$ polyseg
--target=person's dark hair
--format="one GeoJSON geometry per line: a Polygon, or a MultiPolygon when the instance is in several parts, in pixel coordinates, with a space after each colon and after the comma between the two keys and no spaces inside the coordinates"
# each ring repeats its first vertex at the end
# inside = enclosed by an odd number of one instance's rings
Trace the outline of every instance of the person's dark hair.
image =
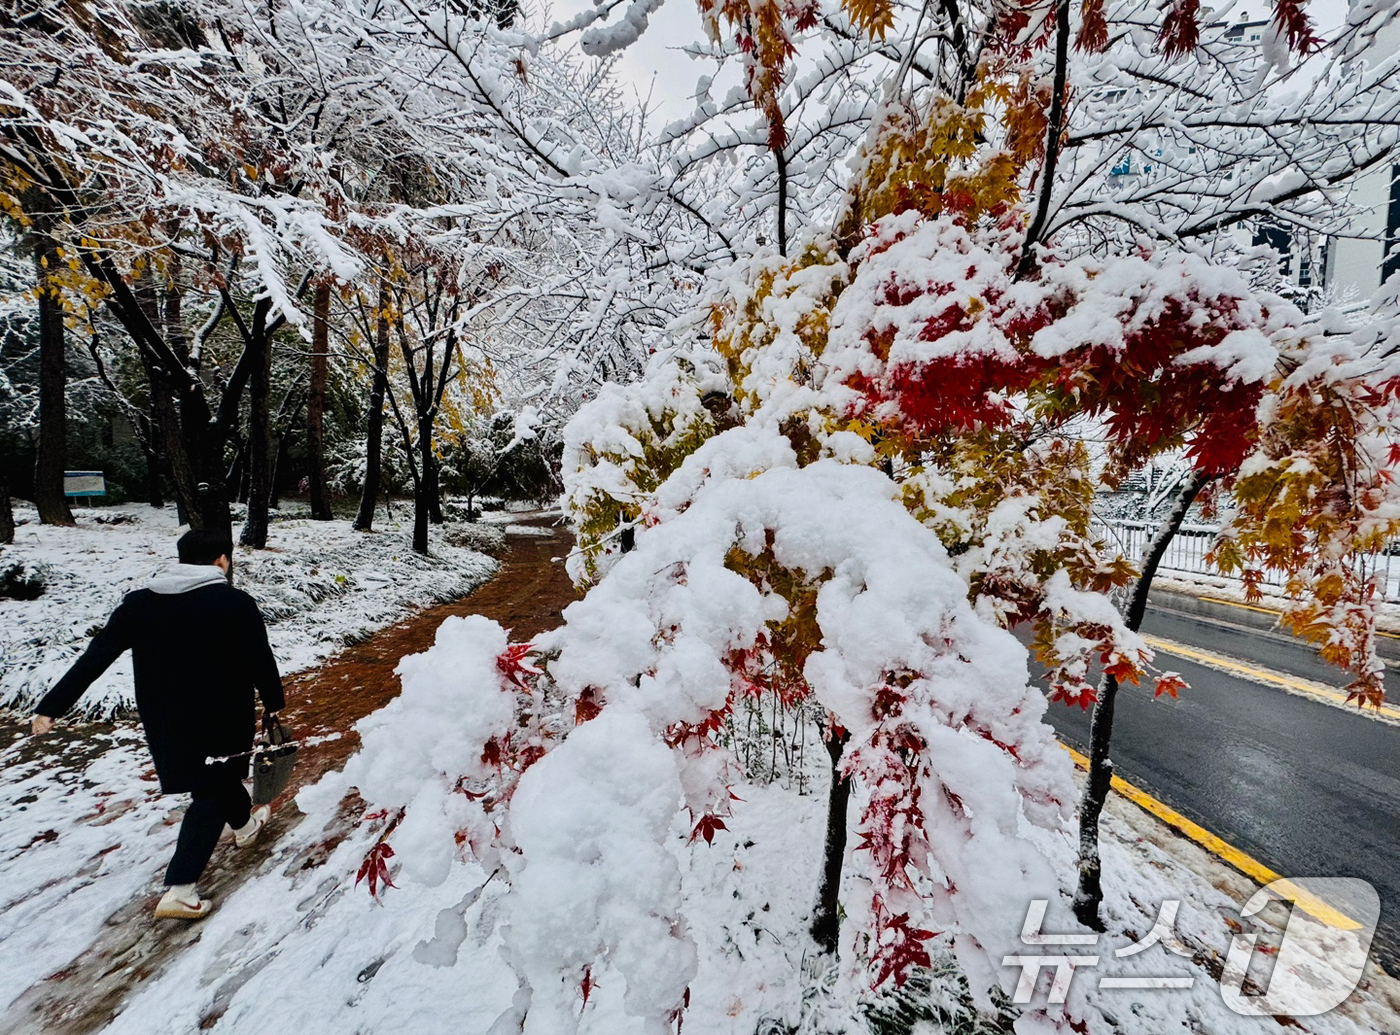
{"type": "Polygon", "coordinates": [[[196,529],[185,533],[179,540],[177,546],[179,562],[187,564],[212,564],[222,556],[232,556],[233,546],[231,536],[227,533],[211,529],[196,529]]]}

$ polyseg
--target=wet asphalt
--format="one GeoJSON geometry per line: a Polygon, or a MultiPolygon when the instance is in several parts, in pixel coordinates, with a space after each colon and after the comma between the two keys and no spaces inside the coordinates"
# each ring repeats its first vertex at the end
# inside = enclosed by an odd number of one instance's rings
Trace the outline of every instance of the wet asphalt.
{"type": "MultiPolygon", "coordinates": [[[[1382,914],[1372,952],[1392,975],[1400,972],[1400,727],[1345,710],[1159,652],[1157,663],[1164,670],[1177,670],[1190,685],[1175,699],[1128,687],[1118,695],[1112,753],[1117,773],[1285,877],[1344,876],[1367,879],[1380,894],[1382,914]]],[[[1273,616],[1155,593],[1142,631],[1279,672],[1344,688],[1349,679],[1319,660],[1313,648],[1271,630],[1273,616]]],[[[1087,754],[1090,713],[1056,704],[1048,715],[1065,742],[1087,754]]],[[[1387,701],[1400,701],[1400,639],[1384,639],[1379,651],[1396,659],[1387,672],[1387,701]]]]}

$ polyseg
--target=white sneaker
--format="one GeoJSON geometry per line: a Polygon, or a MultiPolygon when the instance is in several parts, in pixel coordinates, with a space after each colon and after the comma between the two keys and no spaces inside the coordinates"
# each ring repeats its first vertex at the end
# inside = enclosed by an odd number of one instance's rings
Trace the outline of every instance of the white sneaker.
{"type": "Polygon", "coordinates": [[[154,910],[154,917],[159,918],[194,920],[201,919],[209,913],[213,905],[212,900],[201,897],[196,893],[182,892],[179,888],[172,887],[167,889],[154,910]]]}
{"type": "Polygon", "coordinates": [[[233,831],[236,848],[245,848],[256,840],[261,830],[270,817],[271,811],[270,806],[263,805],[251,810],[249,822],[244,826],[233,831]]]}

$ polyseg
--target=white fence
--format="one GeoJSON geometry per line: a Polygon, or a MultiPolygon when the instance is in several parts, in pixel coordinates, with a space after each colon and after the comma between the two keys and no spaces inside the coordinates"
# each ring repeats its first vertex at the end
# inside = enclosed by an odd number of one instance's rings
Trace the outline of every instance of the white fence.
{"type": "MultiPolygon", "coordinates": [[[[1205,556],[1213,544],[1218,528],[1214,526],[1184,524],[1173,538],[1160,565],[1160,570],[1166,573],[1202,574],[1220,577],[1220,573],[1206,563],[1205,556]]],[[[1158,527],[1155,523],[1124,520],[1095,523],[1094,531],[1135,563],[1140,562],[1148,542],[1158,527]]],[[[1400,541],[1391,544],[1386,550],[1369,556],[1366,561],[1368,572],[1374,572],[1386,602],[1400,602],[1400,541]]],[[[1282,589],[1282,575],[1265,568],[1263,581],[1265,585],[1282,589]]]]}

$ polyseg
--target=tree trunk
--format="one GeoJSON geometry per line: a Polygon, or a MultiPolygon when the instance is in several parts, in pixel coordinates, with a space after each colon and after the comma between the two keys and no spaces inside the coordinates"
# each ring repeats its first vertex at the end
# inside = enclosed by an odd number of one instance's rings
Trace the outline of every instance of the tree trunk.
{"type": "Polygon", "coordinates": [[[182,413],[171,390],[165,373],[159,369],[143,348],[141,355],[149,384],[151,436],[152,449],[163,457],[170,473],[172,489],[177,505],[179,523],[197,527],[201,517],[201,502],[197,490],[198,483],[188,445],[191,436],[185,434],[182,425],[182,413]]]}
{"type": "Polygon", "coordinates": [[[441,504],[440,474],[438,461],[429,447],[423,459],[425,487],[427,497],[429,518],[433,524],[440,525],[445,521],[441,504]]]}
{"type": "Polygon", "coordinates": [[[0,544],[9,544],[14,542],[15,526],[12,505],[8,482],[4,477],[0,475],[0,544]]]}
{"type": "Polygon", "coordinates": [[[150,417],[143,413],[139,413],[136,418],[137,424],[137,436],[141,446],[146,466],[146,492],[149,505],[156,509],[163,508],[165,502],[161,478],[163,464],[155,429],[150,417]]]}
{"type": "Polygon", "coordinates": [[[307,405],[308,480],[310,497],[311,517],[315,520],[328,520],[332,518],[325,474],[324,445],[324,409],[328,364],[328,320],[331,288],[329,284],[318,285],[314,296],[309,395],[307,405]]]}
{"type": "Polygon", "coordinates": [[[241,435],[236,432],[232,435],[234,455],[226,476],[226,483],[234,488],[235,498],[242,502],[246,497],[244,487],[246,480],[246,445],[241,435]]]}
{"type": "MultiPolygon", "coordinates": [[[[207,433],[208,411],[202,399],[192,399],[193,393],[173,390],[175,372],[164,368],[147,349],[141,349],[142,362],[150,385],[151,417],[170,470],[180,523],[196,528],[205,527],[205,500],[200,491],[203,438],[207,433]]],[[[180,313],[180,295],[174,291],[169,293],[163,315],[150,269],[145,267],[133,285],[131,300],[144,316],[149,328],[158,329],[169,347],[170,358],[183,364],[188,360],[180,313]],[[172,326],[178,329],[172,340],[172,326]]]]}
{"type": "Polygon", "coordinates": [[[847,842],[847,822],[850,791],[850,779],[840,773],[840,763],[849,735],[843,731],[839,736],[834,734],[827,737],[826,746],[830,759],[830,785],[823,871],[810,930],[812,936],[821,950],[834,955],[837,951],[839,939],[839,895],[842,871],[847,842]]]}
{"type": "Polygon", "coordinates": [[[374,367],[373,380],[367,417],[366,466],[359,511],[353,526],[356,530],[367,531],[372,529],[375,504],[380,491],[383,410],[387,386],[387,373],[390,342],[390,327],[386,312],[389,302],[387,284],[381,283],[378,300],[378,315],[375,344],[373,350],[374,367]]]}
{"type": "Polygon", "coordinates": [[[193,434],[198,461],[196,491],[199,503],[197,513],[191,516],[191,526],[216,529],[231,534],[232,522],[227,483],[225,479],[224,435],[216,433],[209,418],[208,408],[201,396],[181,408],[182,425],[194,424],[199,430],[193,434]]]}
{"type": "Polygon", "coordinates": [[[269,483],[269,509],[280,509],[280,497],[279,484],[283,477],[287,464],[287,460],[289,432],[283,431],[276,436],[277,447],[273,452],[273,460],[269,483]]]}
{"type": "Polygon", "coordinates": [[[250,400],[248,438],[249,445],[248,454],[249,488],[246,520],[240,538],[241,545],[259,549],[267,547],[268,514],[271,497],[272,457],[272,433],[269,406],[271,367],[271,340],[264,327],[254,324],[253,342],[248,346],[259,350],[255,357],[250,382],[250,400]]]}
{"type": "Polygon", "coordinates": [[[34,237],[40,332],[39,433],[34,483],[34,498],[42,524],[71,525],[75,522],[63,491],[66,460],[66,366],[64,317],[58,288],[50,282],[50,272],[61,262],[56,244],[47,233],[38,230],[34,237]]]}
{"type": "Polygon", "coordinates": [[[424,481],[420,478],[415,480],[414,517],[414,523],[412,545],[414,552],[424,555],[428,555],[428,532],[429,524],[428,507],[425,495],[424,481]]]}
{"type": "MultiPolygon", "coordinates": [[[[1099,821],[1113,778],[1113,764],[1109,755],[1118,683],[1113,676],[1105,674],[1101,681],[1091,723],[1089,773],[1080,808],[1080,841],[1078,886],[1072,907],[1080,922],[1094,930],[1105,930],[1098,912],[1103,898],[1101,880],[1102,867],[1099,844],[1099,821]]],[[[1151,584],[1166,549],[1183,522],[1190,507],[1201,490],[1214,477],[1193,470],[1180,487],[1172,509],[1162,521],[1144,553],[1141,573],[1132,588],[1125,611],[1125,626],[1135,632],[1140,628],[1144,616],[1151,584]]]]}
{"type": "MultiPolygon", "coordinates": [[[[167,379],[152,380],[152,400],[160,396],[159,411],[153,401],[152,410],[170,430],[159,441],[174,484],[182,523],[204,523],[196,466],[198,454],[189,452],[188,444],[198,436],[210,433],[207,428],[195,428],[186,436],[181,423],[183,418],[167,379]]],[[[152,326],[160,325],[171,353],[198,378],[198,357],[191,358],[189,340],[183,322],[183,259],[176,249],[168,255],[168,276],[158,322],[152,292],[151,308],[146,311],[152,326]]],[[[166,227],[173,241],[179,234],[178,222],[172,220],[166,227]]]]}
{"type": "Polygon", "coordinates": [[[432,508],[428,473],[432,465],[432,419],[424,417],[418,421],[418,441],[420,456],[418,470],[414,477],[415,496],[414,503],[413,551],[424,555],[428,554],[428,529],[432,508]]]}

